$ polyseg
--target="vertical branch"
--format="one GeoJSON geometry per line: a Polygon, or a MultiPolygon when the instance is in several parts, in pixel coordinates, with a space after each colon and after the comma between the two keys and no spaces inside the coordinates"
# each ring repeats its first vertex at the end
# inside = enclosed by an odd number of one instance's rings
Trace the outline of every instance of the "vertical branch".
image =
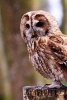
{"type": "Polygon", "coordinates": [[[2,33],[2,28],[1,17],[1,13],[0,16],[0,65],[1,69],[0,67],[2,74],[3,85],[5,97],[6,100],[9,96],[10,98],[11,92],[11,88],[9,78],[7,77],[9,77],[8,73],[9,75],[8,67],[6,61],[4,50],[4,47],[2,33]]]}
{"type": "Polygon", "coordinates": [[[67,1],[66,0],[62,0],[63,8],[64,15],[63,18],[63,22],[62,29],[64,34],[67,34],[67,1]]]}

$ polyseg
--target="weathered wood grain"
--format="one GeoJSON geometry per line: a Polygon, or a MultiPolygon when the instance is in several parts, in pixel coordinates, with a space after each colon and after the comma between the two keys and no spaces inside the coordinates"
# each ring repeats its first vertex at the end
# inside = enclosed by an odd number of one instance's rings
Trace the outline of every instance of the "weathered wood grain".
{"type": "Polygon", "coordinates": [[[54,89],[56,88],[50,89],[51,88],[47,89],[49,88],[45,88],[41,86],[27,86],[23,87],[23,100],[67,100],[67,88],[66,88],[54,89]]]}

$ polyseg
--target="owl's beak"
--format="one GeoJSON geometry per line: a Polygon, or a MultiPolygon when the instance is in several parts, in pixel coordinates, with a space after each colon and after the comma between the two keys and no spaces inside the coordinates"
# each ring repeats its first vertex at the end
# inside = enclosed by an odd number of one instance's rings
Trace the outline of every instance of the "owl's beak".
{"type": "Polygon", "coordinates": [[[32,34],[31,38],[36,38],[37,37],[36,30],[35,32],[32,28],[32,34]]]}

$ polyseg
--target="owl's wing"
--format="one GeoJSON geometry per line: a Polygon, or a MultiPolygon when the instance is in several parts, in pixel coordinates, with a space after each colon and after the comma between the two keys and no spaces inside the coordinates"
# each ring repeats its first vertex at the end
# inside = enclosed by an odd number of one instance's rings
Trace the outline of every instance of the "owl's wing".
{"type": "Polygon", "coordinates": [[[53,56],[56,60],[57,64],[61,65],[59,66],[64,66],[65,67],[66,66],[67,68],[67,36],[63,35],[59,36],[54,36],[50,37],[49,42],[48,40],[48,45],[53,55],[53,56]]]}

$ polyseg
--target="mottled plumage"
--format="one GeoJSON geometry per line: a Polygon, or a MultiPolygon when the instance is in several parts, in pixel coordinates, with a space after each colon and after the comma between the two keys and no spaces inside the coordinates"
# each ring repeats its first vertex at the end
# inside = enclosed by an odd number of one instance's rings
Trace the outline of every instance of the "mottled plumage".
{"type": "Polygon", "coordinates": [[[33,11],[29,12],[23,15],[22,19],[21,17],[21,22],[20,26],[21,34],[24,40],[26,41],[29,55],[30,60],[32,63],[34,67],[40,74],[49,79],[60,81],[67,81],[67,36],[63,34],[62,33],[59,28],[57,22],[54,17],[47,12],[43,11],[33,11]]]}

